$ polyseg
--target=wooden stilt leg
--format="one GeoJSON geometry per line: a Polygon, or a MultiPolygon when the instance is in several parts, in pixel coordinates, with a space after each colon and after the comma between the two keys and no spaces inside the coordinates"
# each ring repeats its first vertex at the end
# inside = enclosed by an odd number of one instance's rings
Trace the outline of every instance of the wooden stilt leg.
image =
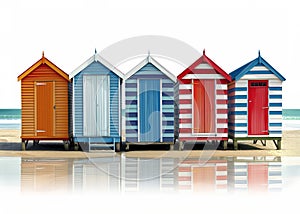
{"type": "Polygon", "coordinates": [[[263,145],[263,146],[267,146],[266,145],[267,140],[262,141],[264,142],[263,145]]]}
{"type": "Polygon", "coordinates": [[[78,142],[74,142],[74,150],[77,151],[79,150],[79,147],[78,142]]]}
{"type": "Polygon", "coordinates": [[[225,140],[223,142],[223,149],[226,150],[227,150],[227,146],[228,142],[229,141],[225,140]]]}
{"type": "Polygon", "coordinates": [[[25,151],[26,149],[26,143],[23,139],[22,142],[21,147],[22,151],[25,151]]]}
{"type": "Polygon", "coordinates": [[[281,139],[277,141],[277,149],[280,150],[281,150],[281,139]]]}
{"type": "Polygon", "coordinates": [[[179,151],[182,151],[183,149],[183,142],[181,141],[179,141],[179,151]]]}
{"type": "Polygon", "coordinates": [[[64,143],[64,147],[65,151],[68,151],[69,149],[69,141],[68,140],[64,140],[63,143],[64,143]]]}
{"type": "Polygon", "coordinates": [[[233,140],[234,150],[237,150],[238,148],[238,144],[237,140],[233,139],[235,140],[233,140]]]}

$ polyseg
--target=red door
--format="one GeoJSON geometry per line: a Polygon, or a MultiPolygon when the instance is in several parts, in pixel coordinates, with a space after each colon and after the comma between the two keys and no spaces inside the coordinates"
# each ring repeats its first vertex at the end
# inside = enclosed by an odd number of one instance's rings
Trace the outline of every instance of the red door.
{"type": "Polygon", "coordinates": [[[249,80],[248,83],[248,135],[268,135],[268,111],[269,113],[268,104],[268,81],[266,80],[249,80]]]}
{"type": "Polygon", "coordinates": [[[194,133],[214,133],[216,128],[215,125],[215,80],[196,80],[195,78],[194,82],[193,93],[193,97],[194,101],[193,108],[194,112],[193,113],[193,125],[194,133]]]}

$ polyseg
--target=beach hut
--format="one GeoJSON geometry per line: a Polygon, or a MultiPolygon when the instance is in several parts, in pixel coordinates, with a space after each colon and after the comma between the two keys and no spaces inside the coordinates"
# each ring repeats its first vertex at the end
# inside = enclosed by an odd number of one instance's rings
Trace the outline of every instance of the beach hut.
{"type": "Polygon", "coordinates": [[[238,141],[249,140],[253,140],[254,144],[261,140],[263,145],[266,145],[267,140],[272,140],[278,149],[281,149],[282,127],[282,82],[286,80],[282,75],[271,66],[266,60],[262,58],[259,51],[258,57],[229,74],[232,78],[232,82],[228,85],[229,93],[229,138],[233,139],[234,149],[238,149],[238,141]]]}
{"type": "Polygon", "coordinates": [[[75,146],[79,144],[84,151],[99,150],[110,149],[115,151],[115,146],[120,144],[121,140],[121,86],[123,78],[123,74],[116,68],[96,53],[87,60],[70,74],[72,85],[72,92],[70,93],[72,97],[72,109],[73,109],[71,117],[72,123],[72,133],[70,133],[75,144],[75,146]]]}
{"type": "Polygon", "coordinates": [[[227,102],[227,84],[231,81],[231,77],[210,59],[206,55],[204,50],[202,56],[180,74],[178,75],[175,87],[175,135],[176,141],[179,141],[179,148],[183,149],[185,143],[195,143],[211,141],[214,142],[223,142],[226,150],[228,137],[228,124],[227,115],[228,111],[227,102]]]}
{"type": "Polygon", "coordinates": [[[160,144],[168,144],[173,145],[174,137],[174,85],[176,81],[176,77],[166,69],[152,57],[149,55],[130,71],[125,76],[125,123],[125,142],[128,150],[130,144],[153,144],[151,143],[160,144]]]}
{"type": "Polygon", "coordinates": [[[22,149],[25,150],[29,140],[33,140],[34,144],[42,140],[63,140],[66,150],[69,146],[68,117],[68,92],[69,76],[45,57],[43,52],[42,58],[35,63],[20,75],[18,77],[18,81],[21,81],[21,95],[22,117],[21,121],[22,125],[21,131],[22,149]]]}

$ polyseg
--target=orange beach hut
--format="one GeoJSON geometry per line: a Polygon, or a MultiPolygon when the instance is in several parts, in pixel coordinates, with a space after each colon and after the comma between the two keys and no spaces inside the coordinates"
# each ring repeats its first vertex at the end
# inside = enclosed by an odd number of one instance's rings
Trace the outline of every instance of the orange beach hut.
{"type": "Polygon", "coordinates": [[[45,57],[43,52],[42,58],[35,63],[20,75],[18,77],[18,81],[21,81],[21,97],[22,117],[21,121],[22,125],[21,130],[22,150],[25,150],[30,139],[35,144],[42,140],[62,140],[65,145],[65,149],[68,149],[69,145],[68,112],[68,98],[69,76],[49,60],[45,57]]]}

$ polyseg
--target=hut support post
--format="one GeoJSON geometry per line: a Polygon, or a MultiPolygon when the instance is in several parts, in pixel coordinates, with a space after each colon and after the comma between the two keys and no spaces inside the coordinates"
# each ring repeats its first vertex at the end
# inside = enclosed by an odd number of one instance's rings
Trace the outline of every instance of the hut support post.
{"type": "Polygon", "coordinates": [[[281,150],[281,139],[278,139],[276,143],[276,140],[273,140],[274,143],[277,149],[277,150],[281,150]]]}
{"type": "Polygon", "coordinates": [[[25,151],[28,144],[28,141],[30,140],[22,140],[21,148],[23,152],[24,151],[25,151]]]}
{"type": "Polygon", "coordinates": [[[228,142],[229,141],[225,140],[223,142],[223,149],[226,150],[227,150],[227,146],[228,142]]]}
{"type": "Polygon", "coordinates": [[[179,151],[182,151],[183,149],[184,145],[183,141],[179,141],[179,151]]]}
{"type": "Polygon", "coordinates": [[[236,139],[234,139],[233,142],[234,150],[237,150],[238,148],[238,143],[236,139]]]}
{"type": "Polygon", "coordinates": [[[173,151],[174,149],[174,143],[172,144],[170,144],[170,150],[173,151]]]}

